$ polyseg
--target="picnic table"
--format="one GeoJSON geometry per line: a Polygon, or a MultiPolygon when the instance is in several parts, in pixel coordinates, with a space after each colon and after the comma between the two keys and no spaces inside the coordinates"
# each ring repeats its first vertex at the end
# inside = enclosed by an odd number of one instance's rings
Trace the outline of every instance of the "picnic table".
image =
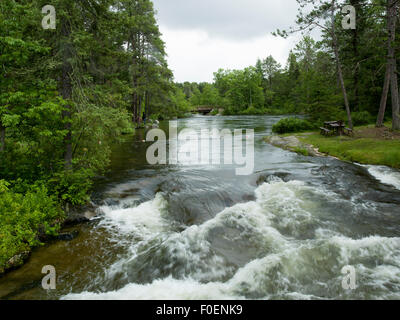
{"type": "Polygon", "coordinates": [[[325,127],[332,130],[335,136],[336,135],[340,135],[340,136],[344,134],[344,130],[345,126],[342,121],[333,121],[325,123],[325,127]]]}
{"type": "Polygon", "coordinates": [[[338,121],[328,121],[324,122],[324,127],[321,127],[321,134],[326,135],[338,135],[340,136],[345,134],[345,133],[349,135],[353,132],[351,129],[345,127],[344,122],[340,120],[338,121]]]}

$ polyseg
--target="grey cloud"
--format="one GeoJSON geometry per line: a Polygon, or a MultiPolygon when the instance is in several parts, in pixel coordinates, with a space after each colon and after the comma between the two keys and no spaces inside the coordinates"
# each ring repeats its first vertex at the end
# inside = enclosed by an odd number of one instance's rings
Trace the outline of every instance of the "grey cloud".
{"type": "Polygon", "coordinates": [[[190,29],[203,30],[213,37],[219,37],[235,39],[252,38],[262,36],[274,31],[278,28],[283,29],[293,25],[296,15],[298,6],[296,0],[186,0],[153,0],[155,8],[158,12],[157,16],[160,24],[175,30],[190,29]]]}

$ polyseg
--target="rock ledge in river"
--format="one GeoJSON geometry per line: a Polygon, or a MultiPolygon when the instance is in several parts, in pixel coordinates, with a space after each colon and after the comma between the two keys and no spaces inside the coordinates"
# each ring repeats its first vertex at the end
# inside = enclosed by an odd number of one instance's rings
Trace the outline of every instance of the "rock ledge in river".
{"type": "Polygon", "coordinates": [[[16,268],[20,266],[29,258],[30,254],[30,252],[29,251],[25,251],[23,252],[18,254],[9,259],[5,265],[4,271],[0,269],[0,274],[4,272],[5,271],[6,272],[16,268]]]}
{"type": "Polygon", "coordinates": [[[303,151],[306,150],[308,155],[311,156],[325,156],[324,154],[319,152],[318,149],[315,148],[311,145],[303,143],[295,136],[269,136],[265,138],[266,142],[267,142],[272,145],[283,149],[303,154],[302,150],[303,151]]]}

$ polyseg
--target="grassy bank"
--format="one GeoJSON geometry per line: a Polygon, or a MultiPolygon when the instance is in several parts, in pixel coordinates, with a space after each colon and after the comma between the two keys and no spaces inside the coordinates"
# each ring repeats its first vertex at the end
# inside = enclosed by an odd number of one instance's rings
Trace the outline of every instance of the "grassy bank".
{"type": "Polygon", "coordinates": [[[354,137],[349,137],[345,136],[339,137],[325,137],[316,132],[310,133],[296,134],[296,136],[301,142],[312,145],[320,150],[320,152],[336,157],[342,160],[361,163],[363,164],[384,165],[400,169],[400,133],[394,132],[387,128],[376,128],[372,125],[355,128],[355,132],[354,137]]]}
{"type": "Polygon", "coordinates": [[[343,137],[336,137],[328,138],[315,134],[307,136],[300,136],[299,138],[302,142],[310,144],[318,148],[320,152],[334,156],[340,159],[365,164],[385,165],[396,168],[400,168],[400,141],[384,141],[376,139],[367,138],[355,139],[351,139],[343,137]]]}

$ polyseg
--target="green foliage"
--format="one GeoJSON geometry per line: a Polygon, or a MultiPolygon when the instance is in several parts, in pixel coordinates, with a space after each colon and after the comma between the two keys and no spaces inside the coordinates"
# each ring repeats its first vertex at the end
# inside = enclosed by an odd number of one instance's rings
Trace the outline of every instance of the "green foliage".
{"type": "Polygon", "coordinates": [[[74,205],[81,205],[86,204],[89,200],[89,196],[88,194],[93,184],[92,179],[94,176],[94,171],[90,169],[82,169],[74,171],[68,171],[57,173],[49,181],[49,186],[52,192],[60,201],[74,205]]]}
{"type": "Polygon", "coordinates": [[[225,102],[229,104],[224,106],[234,114],[239,114],[240,112],[252,107],[259,109],[264,107],[264,94],[261,86],[262,80],[261,76],[253,66],[242,70],[227,71],[221,70],[214,74],[215,80],[215,85],[221,94],[226,98],[225,102]]]}
{"type": "Polygon", "coordinates": [[[239,115],[280,115],[292,113],[290,110],[291,109],[283,108],[260,108],[258,109],[252,106],[243,111],[239,112],[239,115]]]}
{"type": "MultiPolygon", "coordinates": [[[[10,183],[0,180],[0,198],[4,207],[0,206],[1,254],[5,257],[34,245],[39,231],[52,232],[56,203],[84,204],[88,199],[93,177],[103,172],[109,164],[112,144],[119,142],[122,134],[132,133],[140,118],[163,119],[188,116],[194,106],[223,107],[225,115],[250,115],[296,113],[309,115],[309,121],[297,119],[284,119],[274,126],[274,132],[283,133],[310,130],[327,120],[345,120],[343,97],[337,81],[337,64],[332,57],[332,32],[322,31],[322,41],[317,42],[308,36],[304,37],[289,54],[286,66],[282,66],[271,56],[258,60],[255,65],[239,70],[218,70],[214,75],[214,83],[193,83],[173,84],[173,75],[167,64],[164,44],[156,20],[152,0],[103,0],[95,1],[53,0],[51,4],[57,8],[57,29],[43,31],[39,23],[43,16],[40,9],[48,2],[44,0],[0,0],[0,177],[10,183]],[[54,195],[54,199],[46,195],[46,188],[54,195]],[[21,215],[11,216],[12,209],[21,215]]],[[[349,99],[355,125],[371,123],[379,108],[387,53],[382,43],[386,41],[384,14],[385,9],[379,1],[370,6],[366,0],[357,0],[357,32],[336,28],[339,55],[349,99]]],[[[299,13],[297,24],[308,28],[315,19],[327,20],[330,3],[321,3],[306,15],[299,13]]],[[[398,150],[388,149],[380,161],[396,167],[398,160],[398,150]]],[[[360,151],[337,150],[347,158],[364,160],[360,151]]],[[[342,16],[338,13],[335,24],[340,24],[342,16]]],[[[298,0],[302,9],[308,0],[298,0]]],[[[395,46],[399,48],[400,40],[397,36],[395,46]]]]}
{"type": "Polygon", "coordinates": [[[217,105],[223,107],[225,115],[251,115],[272,114],[276,115],[283,114],[309,114],[311,122],[320,123],[329,120],[344,120],[348,117],[344,114],[343,98],[337,86],[335,62],[331,59],[331,53],[324,48],[322,43],[318,43],[308,36],[305,36],[290,53],[286,67],[282,68],[272,56],[257,61],[255,67],[249,67],[242,70],[225,70],[221,69],[214,73],[214,84],[199,83],[201,84],[190,83],[177,84],[185,91],[186,97],[192,105],[217,105]]]}
{"type": "Polygon", "coordinates": [[[177,87],[175,89],[170,95],[171,104],[169,105],[172,107],[168,115],[170,118],[173,117],[177,117],[182,116],[191,111],[191,106],[189,102],[187,101],[184,93],[182,89],[181,89],[177,87]]]}
{"type": "Polygon", "coordinates": [[[212,84],[206,83],[201,85],[201,91],[197,88],[195,89],[193,94],[190,99],[190,103],[194,106],[211,106],[216,107],[221,105],[221,98],[217,89],[212,84]]]}
{"type": "Polygon", "coordinates": [[[307,120],[300,119],[296,118],[285,118],[283,119],[282,119],[277,123],[273,126],[272,131],[275,133],[283,134],[286,133],[299,132],[311,130],[315,128],[315,126],[307,120]]]}
{"type": "Polygon", "coordinates": [[[309,156],[309,152],[306,148],[296,147],[293,151],[297,153],[305,156],[309,156]]]}
{"type": "Polygon", "coordinates": [[[353,112],[352,115],[353,124],[356,126],[364,125],[373,123],[374,121],[374,119],[368,111],[363,111],[359,112],[353,112]]]}
{"type": "Polygon", "coordinates": [[[39,237],[47,235],[55,235],[59,229],[61,220],[63,216],[56,200],[52,197],[48,196],[47,191],[44,187],[34,187],[24,195],[12,191],[8,189],[9,184],[3,180],[0,180],[0,272],[5,268],[8,260],[15,255],[29,250],[33,247],[41,244],[39,237]]]}
{"type": "Polygon", "coordinates": [[[265,110],[263,109],[258,109],[253,106],[251,106],[245,110],[239,112],[240,115],[260,115],[265,114],[265,110]]]}
{"type": "Polygon", "coordinates": [[[183,92],[175,90],[165,57],[164,45],[156,22],[153,5],[150,0],[107,0],[91,1],[55,0],[51,3],[57,9],[57,28],[53,30],[43,30],[40,23],[43,17],[40,9],[48,3],[43,0],[0,0],[0,179],[6,179],[10,183],[0,182],[0,212],[1,238],[0,265],[12,255],[36,245],[39,233],[50,233],[56,230],[53,226],[57,204],[83,205],[88,201],[93,177],[103,172],[109,164],[112,145],[119,142],[123,134],[135,132],[133,122],[145,114],[149,120],[151,114],[179,116],[191,110],[183,92]],[[52,195],[51,199],[45,195],[46,188],[52,195]]]}

